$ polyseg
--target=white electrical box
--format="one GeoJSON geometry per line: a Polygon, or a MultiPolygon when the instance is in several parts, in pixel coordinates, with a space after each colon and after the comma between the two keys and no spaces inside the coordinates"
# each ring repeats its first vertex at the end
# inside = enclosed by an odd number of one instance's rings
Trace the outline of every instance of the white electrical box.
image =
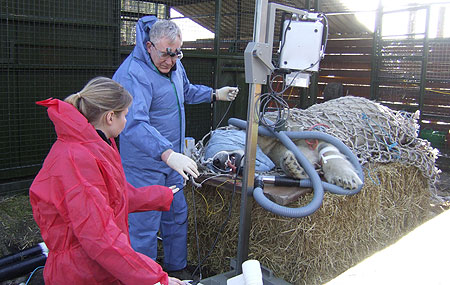
{"type": "Polygon", "coordinates": [[[314,22],[302,21],[286,20],[283,25],[283,32],[282,41],[280,47],[280,56],[279,67],[281,68],[295,70],[313,71],[317,72],[319,69],[319,63],[321,59],[322,40],[323,32],[323,24],[319,21],[314,22]]]}
{"type": "Polygon", "coordinates": [[[290,86],[294,86],[299,87],[308,88],[310,83],[310,73],[303,73],[299,71],[295,72],[292,72],[288,74],[286,74],[286,84],[290,86]]]}

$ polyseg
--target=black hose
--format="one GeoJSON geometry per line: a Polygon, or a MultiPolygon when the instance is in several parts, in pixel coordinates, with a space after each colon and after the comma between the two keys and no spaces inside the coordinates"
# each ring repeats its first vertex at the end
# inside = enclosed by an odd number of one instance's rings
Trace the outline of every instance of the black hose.
{"type": "Polygon", "coordinates": [[[45,265],[46,260],[47,256],[43,254],[38,254],[40,255],[33,256],[27,259],[21,261],[8,264],[4,266],[0,267],[0,282],[13,279],[24,275],[34,270],[36,267],[45,265]]]}
{"type": "Polygon", "coordinates": [[[30,248],[24,250],[20,252],[8,255],[4,257],[0,258],[0,269],[8,264],[9,264],[21,261],[26,259],[31,256],[37,255],[42,253],[42,248],[38,245],[37,245],[30,248]]]}

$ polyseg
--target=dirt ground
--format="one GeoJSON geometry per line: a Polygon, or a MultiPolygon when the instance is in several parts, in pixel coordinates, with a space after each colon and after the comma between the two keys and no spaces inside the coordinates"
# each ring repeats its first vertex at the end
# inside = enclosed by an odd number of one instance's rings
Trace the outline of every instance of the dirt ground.
{"type": "MultiPolygon", "coordinates": [[[[0,258],[12,254],[16,253],[38,244],[42,239],[39,229],[34,220],[28,195],[26,194],[12,196],[0,197],[0,258]]],[[[13,280],[0,282],[0,285],[12,285],[19,284],[26,281],[28,279],[28,275],[13,280]]],[[[37,272],[33,277],[28,284],[43,284],[43,282],[38,281],[40,272],[37,272]]]]}

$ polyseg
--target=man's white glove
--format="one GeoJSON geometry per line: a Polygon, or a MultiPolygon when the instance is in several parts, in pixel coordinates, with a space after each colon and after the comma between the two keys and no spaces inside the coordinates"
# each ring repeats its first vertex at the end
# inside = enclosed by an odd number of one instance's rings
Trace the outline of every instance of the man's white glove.
{"type": "Polygon", "coordinates": [[[197,167],[197,164],[190,158],[180,153],[175,152],[171,152],[169,156],[166,161],[166,164],[173,169],[183,176],[183,178],[187,180],[189,179],[187,175],[188,174],[192,175],[195,178],[197,178],[199,174],[197,167]]]}
{"type": "Polygon", "coordinates": [[[232,87],[226,86],[216,90],[216,100],[223,101],[231,101],[235,100],[236,97],[239,91],[240,90],[236,87],[232,87]]]}

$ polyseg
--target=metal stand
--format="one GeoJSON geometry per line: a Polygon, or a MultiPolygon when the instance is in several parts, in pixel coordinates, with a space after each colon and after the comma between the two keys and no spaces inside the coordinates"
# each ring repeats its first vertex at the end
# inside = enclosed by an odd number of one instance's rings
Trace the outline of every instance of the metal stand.
{"type": "MultiPolygon", "coordinates": [[[[249,92],[247,116],[246,141],[241,198],[240,211],[240,220],[237,253],[236,261],[232,261],[231,267],[231,271],[201,280],[201,284],[206,285],[212,285],[227,284],[227,280],[242,273],[242,263],[248,259],[249,245],[249,239],[251,226],[252,194],[254,189],[255,167],[256,154],[258,130],[258,123],[256,113],[260,108],[258,99],[261,96],[262,84],[267,84],[269,75],[271,74],[274,68],[271,62],[272,55],[275,19],[275,10],[280,9],[301,15],[308,14],[304,11],[274,3],[268,3],[268,0],[256,0],[255,9],[253,42],[250,42],[247,46],[244,54],[245,64],[245,73],[246,81],[249,85],[249,92]]],[[[264,285],[283,285],[290,284],[285,281],[274,277],[271,271],[261,265],[264,285]]]]}

